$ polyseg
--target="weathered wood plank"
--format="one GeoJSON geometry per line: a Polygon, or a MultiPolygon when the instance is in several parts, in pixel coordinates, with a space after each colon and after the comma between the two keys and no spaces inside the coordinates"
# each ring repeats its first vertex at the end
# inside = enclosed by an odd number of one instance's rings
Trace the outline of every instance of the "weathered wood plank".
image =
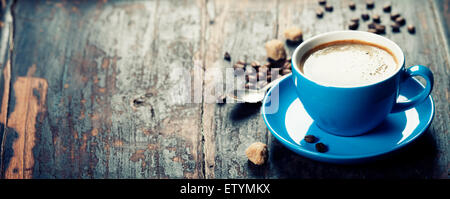
{"type": "MultiPolygon", "coordinates": [[[[275,37],[277,26],[277,1],[266,0],[268,1],[208,1],[207,10],[210,23],[207,26],[205,66],[205,89],[204,93],[205,99],[203,111],[203,132],[205,139],[204,145],[205,161],[205,178],[262,178],[251,169],[244,152],[247,146],[256,141],[267,142],[267,130],[259,113],[260,104],[243,104],[229,103],[222,105],[215,104],[217,98],[220,94],[230,92],[238,83],[234,84],[234,78],[231,69],[233,63],[242,60],[247,62],[258,61],[263,64],[266,60],[264,46],[265,42],[275,37]],[[223,56],[225,52],[229,52],[232,58],[232,62],[224,61],[223,56]]],[[[242,78],[237,81],[242,82],[242,78]]]]}
{"type": "MultiPolygon", "coordinates": [[[[12,88],[9,110],[8,127],[6,131],[6,140],[11,142],[12,146],[5,145],[5,177],[20,178],[203,178],[200,124],[201,103],[190,103],[191,93],[186,92],[186,73],[193,72],[195,60],[200,60],[202,55],[201,42],[202,38],[201,3],[193,1],[143,1],[136,2],[108,1],[20,1],[15,8],[15,30],[11,77],[12,84],[19,86],[12,88]],[[48,87],[36,91],[34,81],[45,82],[48,87]],[[16,167],[15,160],[29,162],[23,167],[16,167]],[[26,112],[26,123],[22,123],[18,115],[26,112]],[[22,77],[28,79],[22,84],[22,77]],[[25,171],[27,175],[18,175],[25,171]]],[[[199,93],[197,100],[202,101],[199,93]]]]}

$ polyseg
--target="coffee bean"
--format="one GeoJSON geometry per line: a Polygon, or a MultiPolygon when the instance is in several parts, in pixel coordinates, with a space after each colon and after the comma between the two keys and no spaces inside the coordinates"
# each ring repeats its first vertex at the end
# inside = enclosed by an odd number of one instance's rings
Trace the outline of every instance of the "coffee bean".
{"type": "Polygon", "coordinates": [[[227,52],[225,52],[224,57],[225,60],[230,61],[231,61],[231,57],[229,53],[227,52]]]}
{"type": "Polygon", "coordinates": [[[411,25],[408,25],[407,28],[408,32],[412,34],[416,33],[415,32],[415,26],[411,25]]]}
{"type": "Polygon", "coordinates": [[[315,147],[318,152],[323,153],[327,151],[328,150],[326,145],[320,142],[316,144],[315,143],[315,147]]]}
{"type": "Polygon", "coordinates": [[[395,19],[395,22],[401,26],[403,26],[406,22],[405,18],[403,17],[399,17],[395,19]]]}
{"type": "Polygon", "coordinates": [[[315,136],[311,135],[306,135],[304,138],[305,141],[309,143],[313,143],[317,141],[317,138],[315,136]]]}
{"type": "Polygon", "coordinates": [[[377,33],[377,30],[373,28],[369,28],[368,31],[368,32],[373,33],[377,33]]]}
{"type": "Polygon", "coordinates": [[[349,8],[352,10],[355,10],[356,9],[356,5],[352,0],[349,4],[349,8]]]}
{"type": "Polygon", "coordinates": [[[369,14],[365,13],[364,12],[361,16],[364,21],[368,20],[370,18],[369,14]]]}
{"type": "Polygon", "coordinates": [[[318,0],[318,3],[321,5],[325,5],[326,4],[326,0],[318,0]]]}
{"type": "Polygon", "coordinates": [[[255,89],[255,84],[254,84],[250,82],[249,82],[245,84],[245,88],[248,89],[255,89]]]}
{"type": "Polygon", "coordinates": [[[390,16],[391,20],[395,21],[399,16],[400,18],[400,14],[397,12],[393,13],[392,12],[390,16]]]}
{"type": "Polygon", "coordinates": [[[373,0],[366,0],[366,7],[369,9],[375,8],[374,7],[375,4],[373,0]]]}
{"type": "Polygon", "coordinates": [[[354,22],[350,22],[349,27],[350,30],[354,30],[358,29],[359,24],[354,22]]]}
{"type": "Polygon", "coordinates": [[[353,17],[353,19],[352,17],[350,21],[357,23],[359,23],[359,17],[353,17]]]}
{"type": "Polygon", "coordinates": [[[290,69],[283,69],[281,72],[282,75],[286,75],[292,72],[291,71],[290,69]]]}
{"type": "Polygon", "coordinates": [[[316,11],[316,15],[318,18],[322,18],[324,13],[323,9],[321,8],[317,8],[316,11]]]}
{"type": "Polygon", "coordinates": [[[386,27],[383,25],[381,25],[377,24],[375,28],[377,32],[377,34],[384,34],[385,32],[386,27]]]}
{"type": "Polygon", "coordinates": [[[380,23],[381,22],[380,17],[380,16],[376,14],[372,16],[373,22],[378,23],[380,23]]]}
{"type": "Polygon", "coordinates": [[[375,29],[377,24],[373,22],[369,24],[368,23],[368,28],[371,29],[375,29]]]}
{"type": "Polygon", "coordinates": [[[383,11],[386,12],[390,12],[391,10],[391,4],[390,3],[386,3],[383,7],[383,11]]]}
{"type": "Polygon", "coordinates": [[[333,10],[333,6],[332,6],[328,4],[325,6],[325,10],[329,12],[332,12],[333,10]]]}
{"type": "Polygon", "coordinates": [[[392,32],[400,32],[400,26],[396,23],[392,24],[391,23],[392,32]]]}

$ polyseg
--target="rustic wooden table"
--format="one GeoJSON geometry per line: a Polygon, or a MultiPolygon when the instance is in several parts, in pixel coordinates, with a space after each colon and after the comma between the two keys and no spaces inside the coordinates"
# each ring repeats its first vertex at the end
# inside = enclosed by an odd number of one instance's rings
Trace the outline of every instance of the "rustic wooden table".
{"type": "MultiPolygon", "coordinates": [[[[406,0],[392,1],[393,11],[399,11],[406,19],[408,24],[416,25],[416,33],[412,36],[403,27],[400,33],[392,33],[388,27],[386,36],[399,44],[406,53],[407,65],[420,64],[430,67],[435,76],[435,86],[432,94],[435,102],[436,112],[432,125],[425,134],[409,146],[379,161],[357,165],[336,165],[317,162],[302,157],[285,148],[270,134],[259,113],[260,105],[229,103],[219,106],[209,94],[226,73],[226,69],[239,59],[265,61],[264,42],[274,38],[283,39],[283,30],[292,25],[302,27],[306,39],[323,32],[347,29],[349,19],[364,12],[381,14],[383,22],[390,21],[381,9],[385,1],[377,1],[374,10],[366,10],[363,0],[355,0],[357,7],[355,11],[349,11],[348,1],[329,1],[335,11],[325,13],[323,19],[317,19],[314,12],[318,5],[316,0],[210,0],[92,1],[72,0],[52,1],[2,0],[0,48],[1,66],[0,87],[1,105],[0,110],[1,178],[448,178],[450,170],[448,128],[450,124],[449,113],[449,57],[450,0],[406,0]],[[269,160],[264,166],[254,166],[248,162],[244,152],[247,146],[256,141],[267,143],[269,150],[269,160]],[[222,60],[225,51],[231,52],[232,62],[222,60]]],[[[364,22],[358,30],[368,30],[364,22]]],[[[295,47],[287,47],[290,54],[295,47]]]]}

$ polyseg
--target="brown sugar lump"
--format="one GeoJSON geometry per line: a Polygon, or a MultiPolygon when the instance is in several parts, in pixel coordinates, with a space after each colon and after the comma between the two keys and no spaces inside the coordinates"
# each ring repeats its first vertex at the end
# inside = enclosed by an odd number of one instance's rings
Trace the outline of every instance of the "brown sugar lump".
{"type": "Polygon", "coordinates": [[[286,53],[283,42],[279,40],[273,39],[275,40],[268,41],[265,45],[266,50],[267,54],[267,57],[273,60],[273,61],[277,61],[281,59],[285,59],[286,57],[286,53]]]}
{"type": "Polygon", "coordinates": [[[256,165],[260,165],[264,164],[267,158],[268,151],[267,149],[267,145],[263,143],[259,142],[255,142],[248,147],[245,152],[247,156],[249,161],[250,161],[256,165]]]}
{"type": "Polygon", "coordinates": [[[297,27],[290,27],[284,31],[284,35],[287,40],[290,41],[295,42],[299,42],[303,40],[303,33],[301,29],[297,27]]]}

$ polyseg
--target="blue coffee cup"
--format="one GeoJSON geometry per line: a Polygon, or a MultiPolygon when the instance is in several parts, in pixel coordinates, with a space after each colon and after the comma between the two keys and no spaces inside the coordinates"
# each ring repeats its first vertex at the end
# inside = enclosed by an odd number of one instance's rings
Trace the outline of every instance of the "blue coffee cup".
{"type": "Polygon", "coordinates": [[[293,79],[297,94],[305,109],[311,117],[316,122],[317,126],[329,133],[341,136],[355,136],[363,134],[378,126],[386,117],[390,113],[402,112],[419,104],[429,96],[432,90],[434,81],[433,73],[426,67],[419,64],[405,69],[405,59],[404,54],[398,45],[386,38],[372,33],[360,31],[336,31],[318,35],[307,40],[297,47],[292,56],[292,67],[293,79]],[[342,87],[325,85],[306,77],[300,70],[298,66],[303,56],[314,47],[331,42],[342,40],[360,40],[382,46],[390,50],[397,60],[400,65],[394,74],[377,82],[364,85],[342,87]],[[426,80],[426,86],[424,90],[416,96],[407,101],[403,102],[398,102],[399,90],[404,79],[420,76],[426,80]]]}

